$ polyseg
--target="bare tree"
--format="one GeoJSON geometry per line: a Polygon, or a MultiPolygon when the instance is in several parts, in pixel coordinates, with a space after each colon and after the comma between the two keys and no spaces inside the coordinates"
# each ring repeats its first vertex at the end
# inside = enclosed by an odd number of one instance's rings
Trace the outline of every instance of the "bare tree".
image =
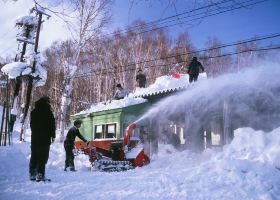
{"type": "Polygon", "coordinates": [[[229,57],[224,57],[222,56],[223,52],[221,47],[220,49],[221,43],[216,37],[209,37],[207,43],[206,41],[206,45],[209,50],[205,52],[204,56],[205,58],[204,65],[207,66],[205,70],[209,76],[214,76],[214,77],[222,74],[230,70],[231,65],[231,61],[229,57]]]}
{"type": "Polygon", "coordinates": [[[245,68],[249,68],[253,64],[254,60],[256,60],[259,55],[259,52],[254,52],[249,50],[252,50],[257,49],[258,45],[259,46],[258,42],[248,42],[250,43],[245,43],[237,45],[235,49],[237,54],[236,61],[236,71],[239,71],[245,68]]]}
{"type": "Polygon", "coordinates": [[[110,1],[106,0],[70,0],[70,4],[74,9],[75,18],[74,23],[69,23],[68,26],[72,34],[74,43],[72,48],[76,50],[73,55],[74,56],[62,64],[65,70],[64,76],[65,75],[63,83],[64,85],[64,90],[62,94],[61,111],[61,117],[60,130],[61,128],[60,137],[60,141],[63,141],[64,137],[64,131],[66,124],[66,115],[68,112],[71,101],[71,93],[72,95],[74,76],[80,65],[79,59],[81,51],[85,46],[88,41],[96,36],[101,30],[105,25],[108,21],[110,16],[108,11],[110,3],[110,1]]]}

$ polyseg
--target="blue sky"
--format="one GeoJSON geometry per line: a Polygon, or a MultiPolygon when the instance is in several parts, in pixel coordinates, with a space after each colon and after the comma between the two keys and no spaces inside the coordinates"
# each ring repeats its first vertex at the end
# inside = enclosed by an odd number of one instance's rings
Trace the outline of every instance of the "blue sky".
{"type": "MultiPolygon", "coordinates": [[[[177,35],[181,32],[188,31],[195,47],[199,48],[203,48],[209,36],[216,36],[222,43],[226,43],[249,38],[256,36],[268,35],[274,33],[280,33],[280,28],[279,24],[280,16],[280,0],[269,0],[249,8],[245,8],[206,18],[200,23],[195,23],[191,26],[186,25],[174,26],[169,28],[170,35],[173,37],[177,35]]],[[[138,4],[134,4],[130,10],[129,7],[129,0],[116,0],[114,15],[115,22],[120,27],[124,27],[136,19],[142,19],[146,21],[152,21],[174,15],[177,13],[185,12],[193,8],[192,0],[176,0],[176,9],[172,6],[168,6],[168,0],[162,1],[155,0],[145,1],[141,1],[138,4]]],[[[280,38],[276,38],[268,41],[280,44],[280,38]]],[[[205,3],[197,5],[197,7],[205,6],[205,3]]]]}
{"type": "MultiPolygon", "coordinates": [[[[205,48],[206,43],[208,36],[215,36],[223,43],[234,42],[238,40],[250,38],[256,36],[268,35],[274,33],[280,33],[279,18],[280,20],[280,0],[268,0],[249,9],[242,9],[206,18],[200,23],[195,23],[191,26],[185,25],[175,26],[169,27],[169,34],[173,38],[181,32],[188,31],[190,35],[193,45],[197,48],[205,48]]],[[[118,27],[123,29],[129,24],[138,18],[148,22],[168,17],[180,13],[188,11],[194,8],[193,1],[201,2],[206,0],[134,0],[135,4],[130,8],[132,0],[116,0],[112,6],[113,24],[109,27],[118,27]],[[176,2],[176,9],[172,6],[168,6],[168,2],[176,2]]],[[[4,57],[7,55],[14,56],[18,46],[15,38],[17,32],[14,26],[15,20],[20,16],[27,15],[29,10],[34,4],[32,0],[4,1],[0,1],[1,10],[0,15],[1,30],[0,28],[0,56],[4,57]]],[[[39,46],[41,50],[49,46],[53,41],[66,39],[66,28],[61,21],[53,16],[45,22],[41,31],[39,46]]],[[[266,41],[276,44],[280,44],[280,38],[266,41]]],[[[195,5],[198,7],[205,6],[205,2],[204,4],[195,5]]],[[[242,0],[233,0],[237,2],[242,0]]],[[[55,1],[53,0],[45,0],[48,1],[55,1]]]]}

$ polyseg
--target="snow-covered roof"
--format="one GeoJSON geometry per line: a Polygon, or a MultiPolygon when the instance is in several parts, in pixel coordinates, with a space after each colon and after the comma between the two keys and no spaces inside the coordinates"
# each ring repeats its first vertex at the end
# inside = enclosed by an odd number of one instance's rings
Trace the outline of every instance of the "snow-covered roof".
{"type": "MultiPolygon", "coordinates": [[[[187,87],[190,83],[189,82],[189,75],[187,74],[181,74],[176,78],[175,78],[172,76],[165,75],[157,78],[154,84],[152,84],[146,88],[136,88],[136,90],[133,94],[134,97],[144,97],[158,94],[171,92],[183,89],[187,87]]],[[[207,77],[206,73],[201,73],[198,78],[199,79],[204,79],[207,77]]]]}
{"type": "MultiPolygon", "coordinates": [[[[114,109],[121,108],[146,102],[147,101],[144,97],[152,95],[180,90],[188,86],[189,84],[189,78],[188,74],[180,74],[180,76],[176,78],[172,76],[166,76],[168,75],[162,76],[157,78],[154,84],[151,85],[146,88],[136,88],[135,92],[129,94],[126,98],[118,100],[113,100],[110,102],[103,102],[95,104],[92,105],[91,108],[80,112],[74,115],[89,114],[89,113],[101,111],[114,109]]],[[[202,73],[201,75],[200,73],[199,79],[204,79],[207,77],[206,73],[202,73]]]]}
{"type": "Polygon", "coordinates": [[[131,94],[123,99],[117,100],[113,100],[110,102],[103,102],[95,104],[94,104],[88,109],[80,112],[74,115],[88,114],[94,112],[109,110],[114,109],[127,107],[133,105],[140,104],[146,102],[147,102],[147,100],[142,98],[134,98],[131,94]]]}

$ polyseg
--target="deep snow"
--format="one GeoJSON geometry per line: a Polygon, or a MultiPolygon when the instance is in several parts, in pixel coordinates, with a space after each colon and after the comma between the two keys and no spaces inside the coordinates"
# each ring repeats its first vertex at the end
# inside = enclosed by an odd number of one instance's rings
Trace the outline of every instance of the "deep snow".
{"type": "MultiPolygon", "coordinates": [[[[280,127],[269,132],[255,131],[250,128],[235,129],[235,137],[231,144],[224,147],[222,151],[218,149],[207,149],[201,154],[196,154],[187,150],[179,152],[169,145],[160,144],[158,155],[153,157],[149,165],[129,171],[108,173],[95,171],[91,171],[87,156],[81,154],[74,160],[78,171],[73,173],[63,171],[65,155],[62,143],[55,142],[51,147],[49,160],[47,165],[46,176],[52,179],[52,182],[43,183],[31,182],[28,178],[28,168],[30,152],[30,131],[27,129],[26,142],[18,142],[19,124],[17,122],[13,136],[14,141],[12,146],[0,147],[0,199],[26,199],[30,200],[45,199],[102,199],[106,200],[125,199],[162,199],[213,200],[225,199],[230,200],[280,200],[280,127]]],[[[278,85],[278,79],[269,80],[267,76],[261,76],[270,81],[262,86],[278,85]]],[[[265,72],[272,77],[272,73],[279,78],[280,68],[274,68],[279,70],[265,72]]],[[[202,82],[195,85],[194,89],[200,88],[206,82],[202,82]]],[[[119,101],[117,106],[128,105],[124,102],[119,101]]],[[[164,102],[156,106],[156,111],[162,105],[168,105],[164,102]]],[[[244,82],[249,81],[248,77],[256,77],[249,74],[244,82]]],[[[177,99],[176,105],[181,102],[177,99]]],[[[222,84],[229,81],[221,81],[222,84]]],[[[145,93],[152,90],[148,89],[145,93]]],[[[132,102],[127,100],[128,104],[132,102]]]]}
{"type": "Polygon", "coordinates": [[[18,136],[19,124],[16,124],[14,135],[14,142],[12,146],[0,147],[0,199],[37,199],[102,199],[106,200],[121,199],[176,199],[201,200],[210,199],[214,200],[221,199],[234,200],[238,199],[247,200],[280,200],[280,127],[269,133],[255,131],[250,128],[239,129],[235,131],[236,136],[232,143],[221,152],[208,149],[201,154],[196,154],[186,150],[179,152],[169,145],[160,144],[158,153],[149,165],[124,172],[114,172],[110,173],[94,171],[90,171],[90,167],[87,156],[79,155],[75,160],[77,172],[63,172],[65,158],[63,144],[56,142],[51,145],[50,155],[46,170],[46,176],[52,179],[52,182],[43,183],[31,182],[28,178],[28,167],[30,152],[29,136],[26,142],[18,142],[18,136]]]}

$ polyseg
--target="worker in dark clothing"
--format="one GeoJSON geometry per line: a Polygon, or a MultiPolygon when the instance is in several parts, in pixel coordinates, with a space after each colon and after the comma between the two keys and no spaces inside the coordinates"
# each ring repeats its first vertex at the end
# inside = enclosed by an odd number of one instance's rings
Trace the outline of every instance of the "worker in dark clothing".
{"type": "Polygon", "coordinates": [[[146,76],[147,75],[143,74],[142,69],[140,69],[139,68],[138,73],[136,77],[136,81],[138,82],[138,87],[143,88],[145,88],[146,82],[146,76]]]}
{"type": "Polygon", "coordinates": [[[177,149],[181,148],[180,147],[181,142],[179,136],[175,133],[171,133],[170,137],[169,140],[170,138],[170,143],[177,149]]]}
{"type": "Polygon", "coordinates": [[[46,96],[41,98],[35,102],[35,109],[31,113],[30,123],[31,131],[31,155],[29,167],[30,180],[35,181],[33,180],[40,181],[45,180],[45,166],[48,160],[49,156],[49,151],[51,142],[54,142],[55,136],[55,121],[54,116],[51,110],[50,101],[49,97],[46,96]]]}
{"type": "Polygon", "coordinates": [[[64,142],[64,146],[66,154],[65,166],[64,171],[67,171],[67,168],[70,167],[70,171],[77,171],[75,170],[74,161],[74,156],[73,152],[74,146],[74,142],[76,137],[79,137],[82,141],[87,142],[87,146],[88,145],[88,141],[80,134],[79,129],[81,127],[82,121],[78,119],[74,121],[74,126],[71,128],[69,130],[67,134],[66,138],[64,142]]]}
{"type": "Polygon", "coordinates": [[[189,79],[190,84],[192,82],[198,81],[197,80],[199,75],[199,69],[201,69],[204,73],[204,68],[200,62],[198,60],[197,62],[197,57],[193,57],[192,61],[191,62],[188,67],[189,79]]]}

